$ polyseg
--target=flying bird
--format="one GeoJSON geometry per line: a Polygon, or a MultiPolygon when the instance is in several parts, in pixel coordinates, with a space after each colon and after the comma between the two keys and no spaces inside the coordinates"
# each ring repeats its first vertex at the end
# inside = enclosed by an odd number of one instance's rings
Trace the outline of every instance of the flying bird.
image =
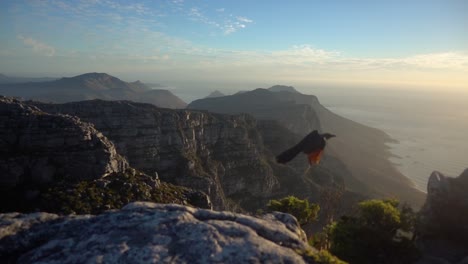
{"type": "Polygon", "coordinates": [[[331,138],[336,137],[335,135],[328,133],[319,134],[317,130],[314,130],[305,137],[297,144],[291,148],[283,152],[276,157],[277,162],[283,164],[288,162],[298,155],[301,152],[305,153],[308,157],[308,160],[310,165],[319,163],[322,153],[326,145],[326,141],[331,138]]]}

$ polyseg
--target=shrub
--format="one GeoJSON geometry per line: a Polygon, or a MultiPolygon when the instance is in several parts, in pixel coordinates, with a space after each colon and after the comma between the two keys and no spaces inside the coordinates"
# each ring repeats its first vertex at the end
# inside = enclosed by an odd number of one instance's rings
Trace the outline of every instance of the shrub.
{"type": "Polygon", "coordinates": [[[360,203],[357,217],[344,216],[332,226],[331,235],[331,252],[340,258],[351,263],[411,263],[418,258],[419,254],[414,244],[407,237],[401,236],[399,230],[409,230],[413,215],[406,207],[402,213],[398,208],[398,202],[394,200],[369,200],[360,203]]]}
{"type": "Polygon", "coordinates": [[[267,206],[269,210],[274,211],[278,211],[291,214],[297,218],[298,222],[302,225],[309,223],[316,220],[320,207],[316,204],[309,204],[307,199],[302,200],[296,197],[292,196],[288,196],[279,200],[270,200],[267,206]]]}

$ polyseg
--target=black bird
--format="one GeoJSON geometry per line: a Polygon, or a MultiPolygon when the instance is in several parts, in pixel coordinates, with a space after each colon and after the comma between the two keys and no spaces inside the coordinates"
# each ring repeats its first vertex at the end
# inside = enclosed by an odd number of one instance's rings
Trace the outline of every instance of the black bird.
{"type": "Polygon", "coordinates": [[[314,130],[305,137],[297,144],[291,148],[283,152],[276,157],[277,162],[283,164],[288,162],[291,160],[301,152],[305,153],[308,157],[309,164],[318,164],[320,160],[323,151],[326,145],[326,140],[336,136],[332,134],[328,133],[319,134],[317,130],[314,130]]]}

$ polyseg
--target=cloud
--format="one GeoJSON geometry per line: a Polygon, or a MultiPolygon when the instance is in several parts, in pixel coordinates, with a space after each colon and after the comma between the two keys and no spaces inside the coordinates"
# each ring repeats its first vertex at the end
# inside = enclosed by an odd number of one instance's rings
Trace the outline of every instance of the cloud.
{"type": "Polygon", "coordinates": [[[241,22],[247,23],[251,23],[254,21],[245,17],[239,17],[241,16],[237,17],[237,20],[241,22]]]}
{"type": "Polygon", "coordinates": [[[225,35],[228,35],[237,31],[240,29],[246,28],[247,24],[247,23],[251,23],[254,21],[253,20],[243,17],[236,17],[236,19],[234,21],[230,19],[226,20],[222,28],[225,35]]]}
{"type": "MultiPolygon", "coordinates": [[[[189,11],[188,14],[191,20],[203,23],[209,25],[213,26],[221,30],[226,35],[231,34],[241,29],[246,28],[247,24],[254,21],[245,17],[238,16],[233,19],[233,15],[228,16],[224,15],[220,16],[217,20],[210,18],[203,13],[202,10],[196,7],[192,7],[189,11]]],[[[225,10],[224,8],[216,9],[218,14],[223,14],[225,10]]]]}
{"type": "Polygon", "coordinates": [[[46,56],[54,56],[56,51],[55,48],[47,44],[34,39],[30,37],[25,37],[21,35],[18,35],[17,38],[23,41],[24,44],[33,48],[34,52],[39,53],[46,56]]]}
{"type": "Polygon", "coordinates": [[[441,53],[424,54],[412,56],[404,59],[403,62],[408,64],[417,66],[422,68],[443,69],[468,69],[468,54],[464,54],[455,52],[445,52],[441,53]]]}

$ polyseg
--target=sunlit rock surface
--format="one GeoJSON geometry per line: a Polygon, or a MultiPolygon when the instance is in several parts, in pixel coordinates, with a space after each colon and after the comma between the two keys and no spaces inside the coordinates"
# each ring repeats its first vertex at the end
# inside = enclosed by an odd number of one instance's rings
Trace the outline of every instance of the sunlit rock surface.
{"type": "Polygon", "coordinates": [[[295,218],[287,214],[277,213],[265,215],[262,219],[229,212],[219,212],[182,206],[137,202],[128,205],[119,211],[110,211],[100,215],[57,216],[53,214],[39,213],[25,215],[14,213],[0,215],[0,260],[3,264],[7,261],[22,263],[42,262],[47,263],[93,263],[97,262],[112,263],[287,263],[305,263],[301,252],[316,252],[306,243],[306,238],[295,218]]]}

